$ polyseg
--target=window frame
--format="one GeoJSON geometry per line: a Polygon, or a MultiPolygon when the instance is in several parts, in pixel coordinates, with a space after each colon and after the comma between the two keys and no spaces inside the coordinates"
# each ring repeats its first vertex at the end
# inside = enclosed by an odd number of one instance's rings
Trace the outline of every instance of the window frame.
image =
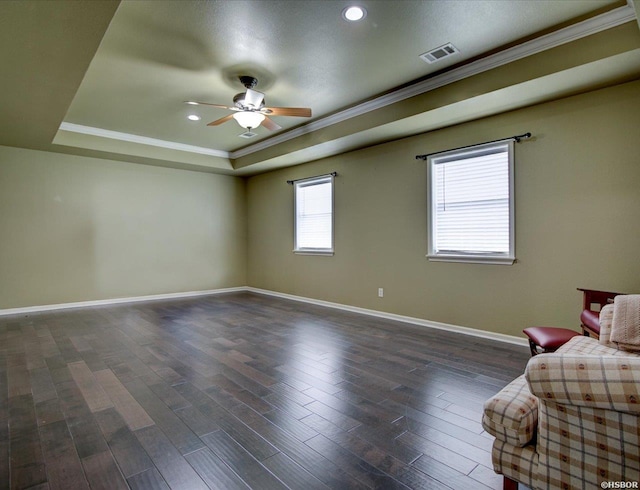
{"type": "Polygon", "coordinates": [[[333,256],[335,252],[335,179],[333,174],[328,174],[304,179],[300,179],[293,182],[294,192],[293,206],[294,236],[294,246],[293,253],[300,255],[316,255],[333,256]],[[326,183],[330,184],[331,188],[331,248],[298,247],[298,214],[297,205],[299,188],[315,185],[325,184],[326,183]]]}
{"type": "Polygon", "coordinates": [[[427,216],[428,250],[427,257],[429,261],[444,262],[453,262],[485,264],[511,265],[516,261],[515,252],[515,206],[514,183],[514,140],[505,140],[442,152],[428,156],[427,161],[428,196],[427,203],[427,216]],[[509,203],[509,252],[440,252],[435,249],[437,238],[437,219],[435,214],[436,206],[436,183],[434,179],[434,166],[443,160],[448,161],[456,160],[456,155],[460,161],[496,149],[506,149],[508,157],[509,203]]]}

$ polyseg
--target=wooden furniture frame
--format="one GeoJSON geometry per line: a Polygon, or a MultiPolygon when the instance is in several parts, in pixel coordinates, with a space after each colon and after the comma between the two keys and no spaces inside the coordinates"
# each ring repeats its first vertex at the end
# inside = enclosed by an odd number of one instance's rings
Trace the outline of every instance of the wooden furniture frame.
{"type": "MultiPolygon", "coordinates": [[[[583,292],[583,311],[587,310],[592,311],[600,311],[593,309],[593,305],[599,305],[600,310],[606,305],[612,302],[614,297],[623,293],[587,289],[581,288],[576,289],[583,292]]],[[[594,330],[581,321],[581,327],[584,335],[593,337],[597,339],[599,338],[599,332],[594,331],[594,330]]]]}

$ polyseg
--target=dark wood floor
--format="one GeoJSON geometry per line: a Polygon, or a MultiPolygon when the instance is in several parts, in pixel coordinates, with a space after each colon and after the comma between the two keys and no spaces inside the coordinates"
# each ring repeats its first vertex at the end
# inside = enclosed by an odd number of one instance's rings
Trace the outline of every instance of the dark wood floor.
{"type": "Polygon", "coordinates": [[[282,489],[449,488],[460,489],[500,488],[501,480],[490,468],[491,439],[480,425],[482,402],[522,372],[528,357],[526,348],[248,293],[235,293],[194,299],[69,310],[0,318],[0,488],[75,489],[201,489],[282,489]]]}

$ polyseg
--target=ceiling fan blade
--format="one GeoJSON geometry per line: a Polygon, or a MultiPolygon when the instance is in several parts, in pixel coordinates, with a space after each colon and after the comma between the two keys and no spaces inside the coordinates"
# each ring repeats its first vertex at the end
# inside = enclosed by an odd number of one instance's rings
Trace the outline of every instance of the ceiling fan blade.
{"type": "Polygon", "coordinates": [[[266,113],[270,115],[284,116],[307,117],[311,117],[312,113],[310,108],[296,108],[274,107],[266,107],[262,110],[266,113]]]}
{"type": "Polygon", "coordinates": [[[229,115],[223,117],[217,120],[211,122],[206,125],[208,126],[216,126],[224,123],[232,119],[233,118],[233,114],[229,114],[229,115]]]}
{"type": "Polygon", "coordinates": [[[203,105],[213,107],[221,108],[231,110],[236,110],[236,108],[223,105],[210,103],[193,101],[186,101],[183,103],[190,105],[203,105]]]}
{"type": "Polygon", "coordinates": [[[262,122],[261,125],[267,129],[271,131],[274,131],[282,128],[281,127],[271,119],[270,118],[265,116],[265,118],[262,122]]]}
{"type": "Polygon", "coordinates": [[[244,100],[244,105],[255,109],[259,109],[264,99],[264,93],[259,92],[248,88],[245,95],[244,100]]]}

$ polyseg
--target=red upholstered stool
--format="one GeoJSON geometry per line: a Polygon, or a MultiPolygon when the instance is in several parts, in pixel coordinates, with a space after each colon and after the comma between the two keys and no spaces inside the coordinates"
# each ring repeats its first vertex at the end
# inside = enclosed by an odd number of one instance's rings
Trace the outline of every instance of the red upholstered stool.
{"type": "Polygon", "coordinates": [[[581,334],[569,329],[554,327],[534,326],[523,329],[523,333],[529,338],[529,343],[532,355],[534,356],[540,353],[537,348],[539,347],[543,349],[543,352],[553,352],[572,338],[581,334]]]}

